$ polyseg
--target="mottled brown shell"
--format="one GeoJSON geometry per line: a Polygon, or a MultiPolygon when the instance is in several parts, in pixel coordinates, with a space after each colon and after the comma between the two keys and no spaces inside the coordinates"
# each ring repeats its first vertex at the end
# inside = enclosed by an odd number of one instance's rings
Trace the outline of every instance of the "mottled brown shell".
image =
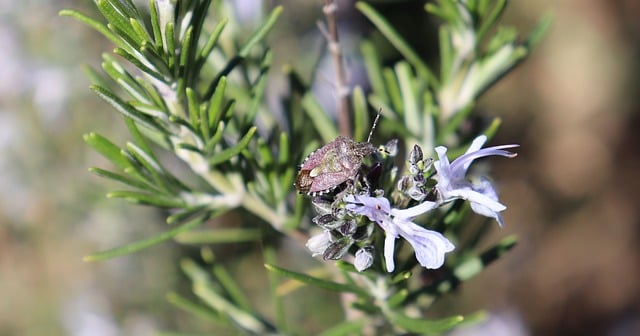
{"type": "Polygon", "coordinates": [[[314,195],[325,193],[332,190],[343,183],[354,178],[361,167],[363,158],[378,150],[369,142],[358,143],[344,136],[340,136],[331,142],[310,154],[306,158],[301,166],[296,179],[295,186],[298,191],[314,195]]]}

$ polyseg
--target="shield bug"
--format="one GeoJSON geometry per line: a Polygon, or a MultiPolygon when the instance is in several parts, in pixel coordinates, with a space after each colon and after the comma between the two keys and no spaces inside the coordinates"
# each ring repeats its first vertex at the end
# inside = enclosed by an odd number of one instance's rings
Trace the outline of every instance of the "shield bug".
{"type": "Polygon", "coordinates": [[[322,194],[330,191],[347,181],[354,179],[358,173],[364,158],[379,150],[370,141],[372,133],[376,126],[380,113],[378,113],[366,142],[357,142],[341,135],[331,142],[308,155],[301,166],[294,185],[299,192],[314,195],[322,194]]]}

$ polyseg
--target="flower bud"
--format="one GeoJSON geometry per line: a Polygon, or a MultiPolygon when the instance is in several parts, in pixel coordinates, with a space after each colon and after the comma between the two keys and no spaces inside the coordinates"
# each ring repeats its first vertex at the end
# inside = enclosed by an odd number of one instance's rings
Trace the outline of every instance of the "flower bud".
{"type": "Polygon", "coordinates": [[[373,264],[374,258],[374,253],[373,255],[374,250],[373,246],[365,246],[358,250],[355,255],[354,265],[357,271],[361,272],[369,268],[373,264]]]}

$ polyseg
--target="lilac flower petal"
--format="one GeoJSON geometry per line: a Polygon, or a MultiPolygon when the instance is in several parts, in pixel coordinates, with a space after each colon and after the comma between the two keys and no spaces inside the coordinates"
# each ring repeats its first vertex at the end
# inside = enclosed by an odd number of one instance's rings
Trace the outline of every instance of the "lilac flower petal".
{"type": "Polygon", "coordinates": [[[410,208],[404,209],[391,209],[390,214],[394,216],[394,217],[406,219],[413,218],[425,213],[438,207],[438,203],[436,202],[425,201],[420,204],[410,208]]]}
{"type": "Polygon", "coordinates": [[[416,257],[421,266],[430,269],[436,269],[441,267],[444,263],[446,253],[453,251],[455,247],[448,239],[438,232],[426,229],[412,222],[399,220],[397,223],[400,229],[399,234],[411,244],[415,252],[416,257]]]}
{"type": "Polygon", "coordinates": [[[518,154],[504,150],[520,146],[515,144],[490,147],[482,149],[481,147],[487,140],[486,136],[482,135],[475,139],[464,154],[450,163],[446,154],[448,148],[441,146],[435,148],[439,161],[433,163],[438,175],[438,182],[436,186],[441,199],[441,203],[445,203],[454,199],[461,198],[469,201],[473,211],[481,215],[496,219],[501,226],[503,224],[501,215],[499,213],[507,208],[498,201],[498,197],[489,181],[484,180],[478,185],[473,184],[466,179],[467,170],[474,160],[486,156],[502,156],[510,158],[514,157],[518,154]]]}
{"type": "MultiPolygon", "coordinates": [[[[485,204],[471,202],[471,206],[472,210],[477,213],[483,215],[487,217],[495,218],[498,223],[502,228],[503,222],[502,217],[499,212],[503,210],[497,210],[494,208],[487,207],[485,204]]],[[[474,186],[474,190],[478,192],[487,197],[496,201],[498,200],[498,196],[490,181],[483,177],[480,182],[474,186]]]]}
{"type": "Polygon", "coordinates": [[[390,211],[390,203],[385,197],[373,197],[354,195],[348,195],[343,198],[347,202],[346,209],[367,217],[372,221],[378,223],[382,222],[385,217],[387,216],[390,211]]]}
{"type": "Polygon", "coordinates": [[[506,210],[506,206],[501,203],[482,193],[474,190],[470,188],[461,188],[453,190],[447,192],[448,199],[454,199],[459,198],[467,200],[472,203],[477,203],[482,205],[487,208],[497,212],[506,210]]]}
{"type": "Polygon", "coordinates": [[[475,152],[476,151],[480,150],[484,144],[487,140],[487,137],[484,135],[480,135],[475,138],[470,145],[466,152],[467,153],[475,152]]]}
{"type": "Polygon", "coordinates": [[[349,195],[344,198],[347,202],[346,208],[353,212],[367,217],[378,224],[385,232],[384,252],[385,264],[388,272],[393,272],[395,268],[394,258],[395,240],[400,236],[407,240],[413,247],[419,263],[424,267],[433,269],[438,268],[444,263],[444,255],[454,249],[454,245],[440,233],[426,229],[408,220],[432,209],[438,204],[434,202],[427,202],[411,208],[402,210],[390,208],[389,201],[383,197],[356,196],[349,195]]]}
{"type": "Polygon", "coordinates": [[[504,145],[485,148],[472,152],[466,153],[459,157],[451,163],[450,168],[453,172],[462,171],[466,172],[466,171],[470,165],[474,160],[482,157],[491,156],[502,156],[511,158],[517,156],[517,154],[505,150],[503,149],[509,148],[520,147],[516,144],[512,144],[510,145],[504,145]]]}
{"type": "Polygon", "coordinates": [[[491,210],[491,209],[479,203],[475,203],[471,202],[470,205],[473,211],[478,214],[486,217],[493,218],[497,221],[500,227],[504,227],[504,223],[501,215],[499,212],[491,210]]]}
{"type": "Polygon", "coordinates": [[[393,272],[395,268],[394,259],[395,239],[398,237],[386,232],[385,233],[384,253],[386,268],[388,272],[393,272]]]}

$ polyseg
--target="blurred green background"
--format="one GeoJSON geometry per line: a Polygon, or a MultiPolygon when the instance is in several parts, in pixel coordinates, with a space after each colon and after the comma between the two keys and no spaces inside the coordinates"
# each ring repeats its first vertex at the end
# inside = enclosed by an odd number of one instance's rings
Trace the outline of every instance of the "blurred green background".
{"type": "MultiPolygon", "coordinates": [[[[495,315],[491,321],[474,329],[456,331],[456,335],[640,335],[640,201],[639,152],[640,66],[640,4],[636,1],[513,1],[503,21],[526,33],[543,13],[552,13],[555,19],[549,34],[530,59],[494,87],[479,103],[479,114],[503,117],[503,126],[493,143],[521,143],[516,160],[495,160],[493,176],[499,183],[502,201],[507,205],[504,230],[493,229],[486,246],[509,234],[518,234],[521,243],[506,257],[437,306],[450,313],[469,313],[485,307],[495,315]]],[[[69,7],[94,14],[91,1],[0,1],[0,335],[148,335],[160,330],[197,330],[195,320],[165,302],[165,292],[186,287],[177,267],[178,258],[191,251],[172,243],[106,262],[84,263],[81,258],[88,253],[114,247],[164,229],[163,215],[155,210],[105,199],[104,193],[117,187],[86,172],[89,166],[109,166],[83,142],[81,134],[94,130],[122,142],[127,139],[125,126],[116,114],[89,91],[81,64],[100,66],[100,54],[113,48],[102,37],[77,22],[57,15],[58,10],[69,7]]],[[[320,1],[288,1],[276,32],[272,36],[276,61],[271,74],[273,86],[271,101],[276,101],[278,84],[283,82],[280,66],[285,63],[309,69],[322,46],[314,21],[321,17],[320,1]]],[[[357,60],[357,33],[367,27],[348,1],[340,1],[342,27],[355,33],[343,36],[348,59],[357,60]]],[[[411,15],[406,28],[427,16],[406,9],[416,2],[389,1],[378,5],[395,18],[411,15]]],[[[301,247],[288,247],[279,257],[296,256],[287,263],[314,263],[301,247]]],[[[432,54],[432,36],[413,34],[408,37],[425,55],[432,54]]],[[[329,68],[321,68],[318,77],[318,94],[331,89],[329,68]]],[[[243,255],[237,259],[237,269],[249,274],[261,260],[250,261],[243,255]]],[[[251,21],[252,0],[234,2],[251,21]]],[[[310,302],[305,311],[327,311],[327,301],[310,302]]]]}

